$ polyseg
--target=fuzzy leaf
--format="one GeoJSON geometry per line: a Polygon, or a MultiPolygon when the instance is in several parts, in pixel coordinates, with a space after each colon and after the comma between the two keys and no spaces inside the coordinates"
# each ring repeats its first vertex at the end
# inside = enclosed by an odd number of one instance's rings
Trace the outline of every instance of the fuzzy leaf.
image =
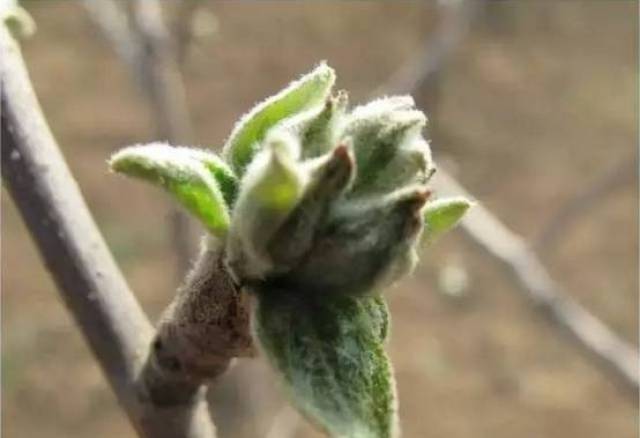
{"type": "Polygon", "coordinates": [[[388,320],[386,305],[380,296],[370,296],[358,298],[331,294],[311,295],[285,290],[266,290],[259,292],[255,318],[255,327],[257,338],[269,361],[281,377],[287,392],[296,407],[311,421],[334,438],[391,438],[397,435],[397,420],[395,386],[390,363],[383,347],[383,339],[386,335],[388,320]]]}
{"type": "Polygon", "coordinates": [[[428,244],[432,244],[434,240],[454,227],[461,220],[464,215],[473,204],[473,203],[465,198],[459,197],[448,198],[440,199],[427,203],[424,212],[425,229],[424,238],[428,244]]]}
{"type": "Polygon", "coordinates": [[[281,129],[291,133],[297,136],[301,139],[301,151],[302,159],[311,159],[319,157],[329,152],[336,146],[338,138],[341,122],[346,112],[348,101],[348,96],[346,92],[341,90],[333,96],[328,97],[323,105],[319,105],[287,119],[278,125],[277,129],[281,129]]]}
{"type": "Polygon", "coordinates": [[[14,37],[30,37],[35,33],[36,27],[35,22],[29,13],[23,8],[19,4],[18,0],[0,0],[0,21],[5,24],[14,37]]]}
{"type": "Polygon", "coordinates": [[[403,109],[413,103],[411,99],[398,97],[379,100],[354,109],[350,114],[340,138],[352,138],[358,171],[352,194],[356,195],[369,194],[373,192],[388,192],[414,179],[419,182],[421,174],[425,174],[430,164],[428,145],[420,137],[420,133],[426,122],[426,118],[422,112],[414,109],[403,109]],[[392,166],[399,161],[400,165],[392,166]]]}
{"type": "Polygon", "coordinates": [[[329,291],[333,293],[355,295],[369,294],[389,284],[412,269],[416,262],[415,247],[423,227],[422,208],[427,200],[429,194],[423,186],[416,186],[399,190],[386,196],[365,201],[342,200],[333,210],[325,222],[318,230],[312,247],[300,264],[286,274],[285,278],[278,279],[288,287],[321,295],[329,291]]]}
{"type": "Polygon", "coordinates": [[[335,80],[335,71],[322,62],[318,67],[275,95],[257,105],[237,123],[225,145],[223,155],[237,173],[241,176],[248,165],[252,160],[259,149],[259,143],[263,141],[269,129],[286,118],[320,104],[328,97],[335,80]]]}
{"type": "Polygon", "coordinates": [[[299,201],[304,187],[304,177],[291,157],[291,151],[299,149],[296,138],[278,133],[267,138],[265,148],[251,164],[243,183],[233,215],[233,225],[227,244],[227,255],[228,263],[237,276],[247,278],[260,278],[274,265],[267,252],[267,246],[273,236],[299,201]]]}
{"type": "Polygon", "coordinates": [[[318,226],[325,218],[332,202],[345,190],[352,180],[355,164],[351,151],[347,146],[341,145],[331,153],[314,162],[313,167],[308,173],[308,179],[301,199],[295,208],[288,216],[278,231],[269,242],[268,249],[271,258],[277,263],[286,266],[292,266],[298,263],[311,247],[315,239],[318,226]]]}
{"type": "Polygon", "coordinates": [[[160,186],[172,194],[176,199],[202,222],[210,232],[219,237],[225,236],[230,224],[230,218],[225,198],[232,199],[235,191],[235,178],[224,162],[211,153],[187,148],[180,148],[158,143],[154,143],[147,145],[127,147],[113,155],[109,162],[111,169],[117,172],[140,178],[160,186]],[[225,188],[224,195],[221,188],[225,188]]]}

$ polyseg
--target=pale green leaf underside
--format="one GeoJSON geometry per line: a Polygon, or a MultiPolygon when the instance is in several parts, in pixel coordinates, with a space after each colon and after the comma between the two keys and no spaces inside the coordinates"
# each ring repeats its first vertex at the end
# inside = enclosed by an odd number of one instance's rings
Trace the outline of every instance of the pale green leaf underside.
{"type": "Polygon", "coordinates": [[[458,197],[446,198],[437,200],[427,203],[424,211],[425,229],[424,237],[429,244],[437,238],[451,229],[461,220],[464,215],[473,204],[472,202],[465,198],[458,197]]]}
{"type": "Polygon", "coordinates": [[[314,70],[291,84],[286,88],[274,96],[257,105],[236,124],[224,148],[223,156],[232,166],[238,175],[243,175],[246,166],[250,163],[258,149],[258,145],[265,137],[267,131],[281,121],[300,112],[322,103],[328,96],[335,80],[335,72],[323,62],[314,70]]]}
{"type": "Polygon", "coordinates": [[[268,291],[259,294],[259,303],[256,310],[256,334],[271,363],[282,377],[286,388],[294,404],[306,417],[333,437],[348,438],[390,438],[395,436],[396,416],[395,385],[390,364],[383,347],[388,328],[388,313],[383,299],[378,296],[355,297],[326,294],[317,297],[295,291],[268,291]]]}
{"type": "Polygon", "coordinates": [[[224,237],[231,223],[227,203],[233,200],[237,187],[235,178],[224,162],[212,153],[193,149],[173,147],[158,142],[147,145],[128,147],[114,154],[110,161],[110,166],[112,170],[131,176],[137,177],[162,187],[170,193],[186,208],[200,220],[210,232],[219,237],[224,237]]]}

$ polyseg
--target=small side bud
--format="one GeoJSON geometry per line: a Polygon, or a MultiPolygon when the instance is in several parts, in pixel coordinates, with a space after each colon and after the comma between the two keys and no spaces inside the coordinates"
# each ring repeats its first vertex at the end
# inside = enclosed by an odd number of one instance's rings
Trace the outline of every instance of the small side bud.
{"type": "Polygon", "coordinates": [[[18,1],[14,0],[2,0],[0,3],[0,22],[6,25],[12,35],[16,38],[27,38],[33,35],[36,30],[36,24],[29,12],[19,5],[18,1]]]}
{"type": "Polygon", "coordinates": [[[452,198],[446,198],[433,201],[427,204],[424,211],[424,216],[425,228],[424,239],[427,244],[431,244],[439,237],[457,225],[468,210],[473,206],[473,202],[461,197],[456,197],[452,198]]]}

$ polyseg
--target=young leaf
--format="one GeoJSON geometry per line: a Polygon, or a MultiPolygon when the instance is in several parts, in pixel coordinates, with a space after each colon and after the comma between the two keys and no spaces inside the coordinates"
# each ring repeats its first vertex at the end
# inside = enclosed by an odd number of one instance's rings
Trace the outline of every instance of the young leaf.
{"type": "Polygon", "coordinates": [[[252,160],[259,148],[259,144],[265,137],[268,130],[279,122],[300,112],[322,103],[329,95],[335,80],[335,71],[322,62],[318,67],[298,80],[292,83],[285,89],[256,106],[236,124],[224,147],[223,156],[232,166],[238,175],[242,175],[247,166],[252,160]]]}
{"type": "Polygon", "coordinates": [[[465,198],[459,197],[447,198],[437,200],[427,203],[424,212],[425,229],[424,238],[428,245],[432,243],[440,236],[454,227],[462,218],[467,211],[473,204],[473,203],[465,198]]]}
{"type": "Polygon", "coordinates": [[[352,180],[355,165],[352,154],[348,146],[340,145],[330,153],[313,163],[313,167],[307,174],[308,180],[300,201],[276,233],[270,240],[268,247],[269,255],[275,262],[284,266],[292,266],[298,263],[311,247],[315,239],[318,226],[325,218],[332,202],[345,190],[352,180]]]}
{"type": "Polygon", "coordinates": [[[223,162],[211,153],[185,148],[179,148],[159,143],[153,143],[148,145],[134,146],[126,148],[113,155],[109,162],[111,169],[117,172],[137,177],[160,186],[175,196],[178,201],[199,219],[200,219],[210,232],[219,237],[223,237],[229,228],[230,218],[227,205],[221,187],[226,187],[227,197],[232,197],[233,175],[223,162]]]}
{"type": "Polygon", "coordinates": [[[239,186],[239,181],[229,166],[217,155],[211,152],[203,150],[188,148],[179,148],[180,152],[186,154],[190,157],[202,163],[217,182],[228,206],[232,207],[236,199],[239,186]]]}
{"type": "Polygon", "coordinates": [[[248,278],[260,278],[272,267],[273,263],[267,252],[268,243],[300,199],[304,185],[304,176],[291,157],[291,151],[300,150],[296,138],[284,134],[276,133],[267,139],[265,148],[251,164],[243,183],[233,214],[233,224],[227,244],[227,262],[237,276],[248,278]]]}
{"type": "Polygon", "coordinates": [[[15,38],[32,36],[36,29],[36,25],[35,22],[29,13],[23,8],[19,4],[18,0],[0,0],[0,25],[5,24],[15,38]]]}
{"type": "Polygon", "coordinates": [[[386,335],[388,319],[387,309],[381,297],[371,296],[357,298],[332,294],[329,290],[323,295],[304,294],[300,291],[276,290],[264,290],[259,293],[254,325],[257,338],[269,361],[281,376],[286,391],[297,408],[311,421],[335,438],[391,438],[397,435],[397,410],[394,381],[391,366],[383,348],[383,340],[386,335]]]}
{"type": "Polygon", "coordinates": [[[318,230],[312,247],[301,262],[286,274],[286,278],[281,280],[294,289],[304,290],[310,293],[323,295],[328,291],[338,294],[360,295],[371,293],[391,283],[414,267],[416,259],[414,251],[423,227],[422,209],[428,199],[429,193],[423,186],[414,186],[401,189],[388,195],[364,201],[343,200],[333,208],[325,222],[318,230]]]}
{"type": "Polygon", "coordinates": [[[396,104],[403,101],[400,97],[396,100],[390,99],[378,101],[376,105],[371,104],[355,109],[351,114],[340,137],[353,139],[354,148],[358,170],[352,193],[356,195],[368,194],[372,192],[378,191],[383,193],[398,187],[420,173],[425,173],[429,164],[428,147],[427,143],[420,143],[420,133],[426,122],[426,118],[422,112],[415,110],[394,110],[396,104]],[[407,169],[403,170],[401,165],[398,170],[402,170],[402,175],[397,175],[392,168],[385,176],[385,172],[398,156],[406,153],[419,155],[416,160],[410,156],[406,163],[407,169]],[[409,172],[408,176],[403,174],[409,172]]]}

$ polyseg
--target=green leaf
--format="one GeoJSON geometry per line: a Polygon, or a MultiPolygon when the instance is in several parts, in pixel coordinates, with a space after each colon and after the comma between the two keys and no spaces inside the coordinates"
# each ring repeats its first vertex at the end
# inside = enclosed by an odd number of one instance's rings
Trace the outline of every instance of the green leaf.
{"type": "Polygon", "coordinates": [[[238,175],[242,175],[248,165],[252,160],[259,149],[259,143],[263,141],[268,130],[284,119],[322,103],[329,95],[335,80],[335,71],[322,62],[318,67],[275,95],[257,105],[237,123],[224,147],[223,156],[232,166],[238,175]]]}
{"type": "Polygon", "coordinates": [[[218,237],[224,237],[230,225],[230,218],[227,203],[233,199],[236,188],[235,177],[225,163],[212,153],[193,149],[174,147],[160,143],[153,143],[148,145],[134,146],[126,148],[113,155],[109,162],[111,169],[117,172],[140,178],[162,187],[170,193],[205,225],[208,230],[218,237]]]}
{"type": "Polygon", "coordinates": [[[338,294],[358,295],[369,294],[392,283],[401,276],[411,271],[416,263],[415,247],[419,241],[419,237],[423,227],[422,209],[427,201],[428,191],[423,186],[415,186],[401,189],[388,195],[355,202],[351,200],[343,200],[335,204],[327,218],[317,231],[311,248],[298,265],[286,273],[286,282],[294,288],[321,295],[329,291],[338,294]]]}
{"type": "Polygon", "coordinates": [[[410,182],[420,182],[424,180],[431,164],[428,144],[421,139],[421,131],[426,123],[426,117],[422,112],[411,108],[413,99],[405,97],[393,97],[374,101],[366,105],[355,108],[349,116],[340,138],[352,138],[358,171],[354,186],[351,193],[357,196],[374,193],[385,193],[410,182]]]}
{"type": "Polygon", "coordinates": [[[427,203],[424,212],[425,229],[424,238],[428,244],[432,244],[434,240],[454,227],[458,223],[473,204],[472,202],[465,198],[461,197],[451,197],[437,200],[427,203]]]}
{"type": "Polygon", "coordinates": [[[227,262],[237,276],[247,278],[260,278],[274,265],[267,252],[267,245],[299,201],[304,187],[304,178],[300,169],[291,157],[292,151],[299,150],[299,145],[297,139],[283,133],[276,132],[265,141],[265,148],[255,159],[242,183],[242,187],[233,214],[233,225],[227,243],[227,262]]]}
{"type": "Polygon", "coordinates": [[[296,407],[311,421],[333,437],[348,438],[391,438],[397,435],[397,420],[395,386],[390,363],[383,347],[388,324],[387,307],[380,296],[353,297],[336,295],[329,292],[322,295],[312,295],[290,290],[264,290],[259,292],[255,317],[257,338],[269,361],[281,376],[287,393],[296,407]]]}
{"type": "Polygon", "coordinates": [[[0,0],[0,21],[5,24],[14,37],[30,37],[36,32],[36,26],[35,22],[29,13],[19,5],[18,1],[14,0],[0,0]]]}
{"type": "Polygon", "coordinates": [[[275,235],[269,240],[268,249],[270,257],[277,263],[284,266],[293,266],[299,263],[312,246],[320,223],[324,220],[334,199],[340,196],[351,182],[355,167],[354,159],[350,150],[347,146],[338,146],[333,152],[315,161],[306,176],[307,181],[300,201],[287,217],[275,235]]]}

